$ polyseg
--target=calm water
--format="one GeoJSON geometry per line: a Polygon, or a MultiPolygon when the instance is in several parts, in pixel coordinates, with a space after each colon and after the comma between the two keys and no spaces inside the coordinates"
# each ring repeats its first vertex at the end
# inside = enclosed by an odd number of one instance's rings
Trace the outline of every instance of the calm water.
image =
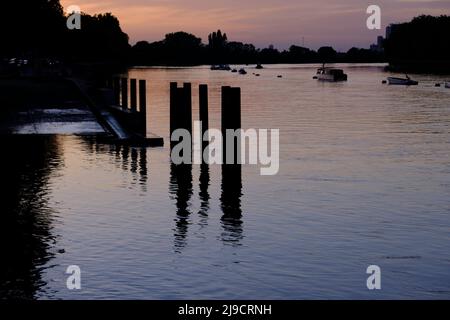
{"type": "MultiPolygon", "coordinates": [[[[24,136],[1,139],[8,157],[1,157],[3,183],[8,186],[2,205],[0,295],[44,299],[206,299],[401,298],[450,299],[450,89],[434,88],[434,82],[445,80],[438,76],[413,76],[422,83],[416,87],[389,87],[380,83],[387,75],[380,66],[344,65],[350,80],[346,83],[319,83],[312,79],[316,66],[292,66],[276,65],[257,71],[250,68],[247,76],[218,71],[212,72],[206,67],[179,69],[133,69],[129,76],[148,81],[149,130],[168,139],[168,90],[170,81],[192,81],[195,94],[199,83],[210,85],[210,126],[220,128],[220,85],[241,86],[243,102],[242,119],[244,128],[280,128],[280,173],[275,176],[259,176],[259,167],[243,165],[241,177],[223,174],[220,166],[201,167],[195,165],[181,170],[171,167],[168,148],[133,149],[102,144],[94,138],[70,136],[24,136]],[[382,269],[382,291],[372,292],[366,288],[366,268],[374,263],[382,269]],[[65,269],[70,265],[79,265],[82,271],[82,291],[67,291],[65,269]]],[[[196,94],[193,114],[198,115],[196,94]]]]}

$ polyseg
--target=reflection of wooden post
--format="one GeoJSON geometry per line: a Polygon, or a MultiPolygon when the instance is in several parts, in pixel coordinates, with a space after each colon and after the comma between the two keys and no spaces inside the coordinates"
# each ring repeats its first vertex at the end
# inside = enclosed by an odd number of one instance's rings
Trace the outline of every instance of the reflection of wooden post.
{"type": "Polygon", "coordinates": [[[241,151],[241,140],[239,135],[234,141],[229,141],[227,138],[227,129],[238,130],[236,129],[241,129],[241,88],[222,87],[222,115],[221,126],[223,138],[223,159],[224,163],[227,163],[227,145],[234,145],[233,151],[234,155],[232,160],[234,164],[238,164],[240,159],[241,151]]]}
{"type": "Polygon", "coordinates": [[[141,121],[142,123],[142,129],[144,136],[146,136],[147,130],[147,119],[146,90],[146,80],[139,80],[139,111],[141,115],[142,119],[141,121]]]}
{"type": "Polygon", "coordinates": [[[136,112],[137,110],[137,83],[136,79],[130,79],[130,108],[132,112],[136,112]]]}
{"type": "Polygon", "coordinates": [[[113,81],[114,99],[114,104],[118,106],[120,106],[120,78],[115,77],[113,81]]]}
{"type": "Polygon", "coordinates": [[[128,109],[128,79],[126,78],[122,78],[121,81],[121,87],[122,99],[122,103],[121,105],[123,109],[128,109]]]}
{"type": "Polygon", "coordinates": [[[199,87],[199,118],[201,123],[202,133],[201,131],[202,146],[201,150],[202,154],[202,161],[207,159],[204,159],[204,152],[209,143],[208,141],[204,141],[203,139],[207,140],[210,138],[205,135],[209,128],[208,101],[208,86],[205,84],[201,84],[199,87]]]}

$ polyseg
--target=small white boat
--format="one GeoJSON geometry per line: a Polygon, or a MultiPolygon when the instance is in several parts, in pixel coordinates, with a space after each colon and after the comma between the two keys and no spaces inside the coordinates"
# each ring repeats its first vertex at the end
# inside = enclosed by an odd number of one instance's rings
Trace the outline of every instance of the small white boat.
{"type": "Polygon", "coordinates": [[[446,88],[450,89],[450,82],[445,82],[445,88],[446,88]]]}
{"type": "Polygon", "coordinates": [[[405,78],[389,77],[387,78],[389,85],[404,85],[408,86],[413,85],[418,85],[418,81],[411,80],[408,76],[405,78]]]}
{"type": "Polygon", "coordinates": [[[320,81],[327,81],[332,82],[347,81],[348,77],[347,74],[344,73],[342,69],[341,69],[323,67],[318,69],[315,78],[320,81]]]}

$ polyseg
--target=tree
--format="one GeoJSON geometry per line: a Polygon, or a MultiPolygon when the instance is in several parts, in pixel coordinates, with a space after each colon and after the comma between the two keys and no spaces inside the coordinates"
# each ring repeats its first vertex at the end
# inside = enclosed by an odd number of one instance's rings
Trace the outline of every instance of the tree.
{"type": "Polygon", "coordinates": [[[0,54],[6,55],[11,54],[23,54],[27,53],[38,54],[49,54],[57,51],[64,36],[65,28],[65,19],[62,7],[58,0],[16,0],[3,2],[0,12],[0,32],[2,43],[0,50],[0,54]]]}
{"type": "Polygon", "coordinates": [[[82,28],[79,30],[67,30],[66,54],[73,59],[94,60],[98,60],[105,61],[113,59],[123,60],[127,57],[129,48],[128,39],[128,35],[121,30],[120,24],[118,19],[110,13],[105,13],[92,16],[86,14],[82,14],[81,21],[82,28]]]}
{"type": "Polygon", "coordinates": [[[333,62],[335,61],[337,57],[337,53],[333,48],[329,46],[327,46],[319,48],[318,52],[319,58],[320,58],[322,62],[333,62]]]}

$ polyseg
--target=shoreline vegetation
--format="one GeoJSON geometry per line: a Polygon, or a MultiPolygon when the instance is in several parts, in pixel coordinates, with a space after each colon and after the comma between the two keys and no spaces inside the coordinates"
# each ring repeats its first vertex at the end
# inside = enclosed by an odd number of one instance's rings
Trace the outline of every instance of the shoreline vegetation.
{"type": "Polygon", "coordinates": [[[0,49],[0,75],[46,74],[43,70],[52,70],[51,75],[66,76],[75,73],[94,73],[96,77],[103,77],[131,66],[187,66],[224,64],[327,63],[369,63],[388,62],[390,70],[405,72],[430,72],[443,73],[450,72],[450,24],[450,16],[420,16],[407,23],[391,25],[380,50],[352,48],[346,52],[338,52],[330,46],[321,47],[317,51],[293,44],[289,49],[281,51],[272,46],[258,50],[254,45],[229,40],[227,34],[219,30],[211,33],[205,44],[200,37],[181,31],[167,34],[163,40],[153,42],[140,41],[130,46],[128,35],[121,29],[119,20],[110,13],[91,15],[81,13],[81,30],[69,30],[66,26],[67,19],[59,0],[19,0],[6,3],[0,14],[0,30],[2,30],[2,45],[0,49]]]}

